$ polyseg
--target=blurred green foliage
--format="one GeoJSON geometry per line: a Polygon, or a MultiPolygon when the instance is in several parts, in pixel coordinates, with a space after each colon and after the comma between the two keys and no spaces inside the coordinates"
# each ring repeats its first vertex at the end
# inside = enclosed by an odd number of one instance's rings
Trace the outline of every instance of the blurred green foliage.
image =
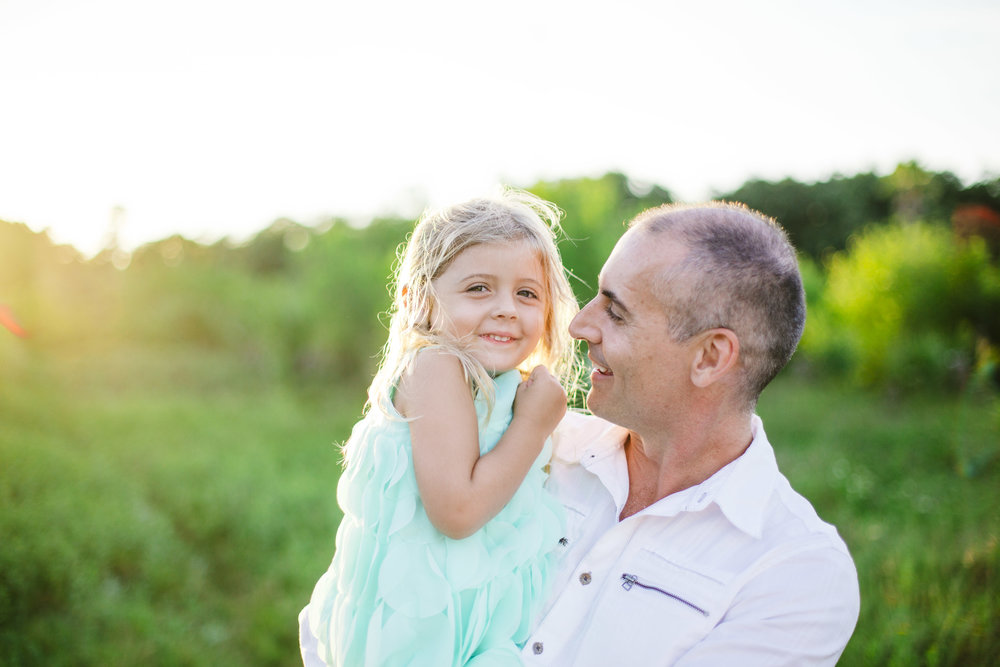
{"type": "MultiPolygon", "coordinates": [[[[0,223],[0,307],[9,321],[0,338],[0,664],[296,664],[295,616],[332,554],[336,521],[337,441],[344,439],[361,411],[385,336],[386,284],[413,220],[385,218],[358,227],[338,218],[313,228],[281,219],[245,243],[199,244],[175,235],[128,253],[112,248],[89,260],[20,224],[0,223]]],[[[725,195],[778,217],[798,244],[809,307],[806,335],[795,362],[763,396],[760,406],[789,478],[844,534],[857,559],[862,583],[862,620],[842,664],[978,664],[997,655],[998,535],[1000,408],[996,385],[1000,284],[993,236],[1000,228],[1000,180],[963,187],[952,175],[930,173],[909,162],[887,176],[864,174],[815,183],[753,181],[725,195]]],[[[565,210],[562,253],[581,302],[592,297],[601,266],[631,216],[672,199],[668,190],[612,173],[599,177],[535,183],[527,188],[565,210]]]]}
{"type": "MultiPolygon", "coordinates": [[[[386,333],[384,317],[391,296],[386,288],[398,250],[414,221],[386,218],[358,227],[336,218],[314,229],[281,219],[245,243],[200,244],[175,236],[142,246],[131,255],[124,270],[114,248],[86,261],[71,247],[53,245],[46,237],[18,224],[0,224],[0,303],[9,307],[32,337],[33,346],[71,357],[136,346],[189,347],[239,367],[245,382],[320,387],[339,382],[366,383],[373,373],[386,333]]],[[[940,361],[965,365],[979,335],[996,344],[995,280],[977,240],[993,232],[989,211],[1000,211],[1000,182],[987,182],[964,189],[951,174],[933,174],[910,162],[886,177],[867,174],[812,184],[752,181],[724,198],[739,199],[776,217],[799,243],[811,303],[804,353],[820,356],[828,369],[840,366],[875,384],[885,383],[910,367],[931,369],[940,361]],[[917,239],[916,231],[884,238],[876,229],[916,211],[938,227],[917,239]],[[963,244],[954,243],[947,228],[952,209],[959,210],[963,244]],[[904,356],[878,361],[880,354],[895,350],[904,356]],[[937,332],[950,328],[955,330],[943,339],[937,332]]],[[[610,173],[605,176],[535,183],[528,189],[565,210],[561,251],[581,303],[593,297],[598,272],[628,220],[644,209],[672,201],[665,188],[632,182],[624,174],[610,173]]],[[[927,381],[941,381],[940,367],[928,375],[927,381]]]]}
{"type": "Polygon", "coordinates": [[[891,195],[883,183],[883,178],[871,173],[848,177],[836,177],[824,182],[809,184],[787,179],[775,183],[758,180],[749,181],[733,192],[722,194],[720,198],[744,203],[751,208],[761,211],[777,219],[788,232],[796,248],[804,254],[816,259],[831,251],[843,249],[852,234],[870,222],[887,219],[892,211],[891,195]]]}
{"type": "Polygon", "coordinates": [[[834,360],[834,366],[845,366],[861,384],[906,389],[922,385],[954,389],[964,386],[983,352],[1000,344],[1000,268],[992,262],[983,239],[958,240],[949,228],[939,224],[900,221],[871,227],[853,239],[848,250],[835,253],[828,261],[825,287],[813,303],[802,346],[803,355],[816,359],[834,360]]]}
{"type": "Polygon", "coordinates": [[[788,178],[775,182],[751,180],[732,192],[718,194],[717,198],[744,203],[777,219],[787,231],[797,249],[813,259],[820,260],[829,253],[845,249],[851,237],[872,223],[884,222],[894,218],[948,222],[956,210],[964,206],[981,205],[1000,212],[1000,177],[967,186],[963,185],[957,177],[948,172],[929,172],[915,162],[901,163],[891,174],[881,175],[871,172],[848,176],[835,176],[826,181],[807,184],[788,178]]]}

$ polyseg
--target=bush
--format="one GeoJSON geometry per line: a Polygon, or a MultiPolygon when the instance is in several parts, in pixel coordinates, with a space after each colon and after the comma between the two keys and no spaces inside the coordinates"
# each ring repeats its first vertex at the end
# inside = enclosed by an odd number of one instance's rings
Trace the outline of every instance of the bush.
{"type": "Polygon", "coordinates": [[[823,294],[814,300],[802,345],[804,355],[826,362],[827,366],[847,368],[861,384],[902,389],[930,386],[961,386],[977,362],[977,342],[984,340],[996,346],[997,317],[1000,312],[1000,270],[991,263],[985,244],[979,239],[958,242],[947,228],[924,222],[895,223],[870,228],[852,240],[847,250],[833,255],[829,260],[827,280],[823,294]]]}

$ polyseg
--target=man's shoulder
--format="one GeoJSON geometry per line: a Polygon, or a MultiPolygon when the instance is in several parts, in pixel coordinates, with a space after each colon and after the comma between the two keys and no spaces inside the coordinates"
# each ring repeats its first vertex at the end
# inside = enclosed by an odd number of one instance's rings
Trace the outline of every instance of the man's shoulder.
{"type": "Polygon", "coordinates": [[[765,432],[760,418],[755,416],[751,424],[754,437],[752,444],[735,464],[733,473],[720,492],[719,504],[734,523],[768,543],[796,542],[828,547],[847,553],[846,546],[833,525],[821,519],[811,502],[794,488],[779,468],[773,448],[765,432]]]}
{"type": "Polygon", "coordinates": [[[801,543],[804,548],[827,548],[849,556],[848,548],[834,525],[821,518],[810,501],[792,487],[785,475],[779,474],[775,483],[768,511],[765,530],[770,534],[771,539],[801,543]]]}
{"type": "Polygon", "coordinates": [[[623,428],[594,415],[569,409],[552,435],[553,445],[553,457],[564,463],[578,463],[586,452],[598,449],[620,446],[627,431],[623,428]]]}

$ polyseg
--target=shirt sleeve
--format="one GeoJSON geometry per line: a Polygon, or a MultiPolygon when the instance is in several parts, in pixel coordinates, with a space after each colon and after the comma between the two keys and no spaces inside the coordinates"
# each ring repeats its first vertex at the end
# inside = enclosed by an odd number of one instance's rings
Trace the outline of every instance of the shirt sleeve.
{"type": "Polygon", "coordinates": [[[841,550],[830,547],[799,552],[770,565],[750,578],[742,588],[722,619],[703,639],[684,654],[675,664],[679,667],[709,666],[737,664],[741,667],[762,667],[835,665],[852,634],[858,618],[860,601],[856,569],[849,555],[841,550]]]}

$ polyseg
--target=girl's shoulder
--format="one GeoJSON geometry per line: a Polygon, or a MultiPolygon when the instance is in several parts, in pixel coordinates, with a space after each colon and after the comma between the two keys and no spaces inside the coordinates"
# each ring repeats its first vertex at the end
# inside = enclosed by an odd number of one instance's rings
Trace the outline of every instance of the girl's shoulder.
{"type": "Polygon", "coordinates": [[[467,397],[471,401],[467,377],[460,358],[444,347],[428,346],[415,352],[396,382],[393,402],[397,411],[405,417],[412,416],[413,408],[419,405],[426,405],[428,401],[444,399],[453,400],[457,397],[467,397]]]}
{"type": "Polygon", "coordinates": [[[453,351],[443,346],[434,345],[424,347],[414,352],[412,357],[404,368],[398,381],[398,385],[411,380],[426,381],[439,379],[446,381],[450,379],[458,378],[462,383],[466,383],[466,374],[461,358],[453,351]]]}

